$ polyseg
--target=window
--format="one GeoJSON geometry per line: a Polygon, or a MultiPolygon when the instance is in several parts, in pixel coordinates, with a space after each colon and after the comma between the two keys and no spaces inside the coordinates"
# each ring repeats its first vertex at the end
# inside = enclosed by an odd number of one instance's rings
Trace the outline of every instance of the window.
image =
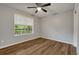
{"type": "Polygon", "coordinates": [[[24,16],[19,14],[15,14],[14,17],[14,26],[15,34],[17,35],[28,34],[33,33],[33,19],[29,17],[24,16]]]}

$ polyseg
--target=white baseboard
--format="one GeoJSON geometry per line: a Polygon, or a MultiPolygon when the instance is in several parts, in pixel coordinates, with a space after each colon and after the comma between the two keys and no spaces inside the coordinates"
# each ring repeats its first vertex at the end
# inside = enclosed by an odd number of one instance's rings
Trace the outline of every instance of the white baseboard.
{"type": "Polygon", "coordinates": [[[73,43],[68,42],[60,40],[58,40],[53,38],[43,37],[45,36],[41,37],[44,38],[57,41],[65,43],[70,44],[74,46],[73,43]]]}
{"type": "Polygon", "coordinates": [[[18,42],[17,42],[10,44],[4,46],[0,46],[0,49],[8,47],[14,45],[24,42],[35,39],[39,38],[41,36],[36,36],[38,37],[33,37],[26,40],[26,39],[22,41],[18,42]]]}
{"type": "Polygon", "coordinates": [[[25,40],[18,42],[17,42],[10,44],[4,46],[0,46],[0,49],[4,48],[17,44],[24,42],[35,39],[40,37],[48,39],[57,41],[65,43],[72,44],[74,47],[73,43],[68,42],[60,40],[58,40],[46,37],[42,36],[44,37],[40,36],[36,36],[38,37],[33,37],[26,40],[25,40]]]}

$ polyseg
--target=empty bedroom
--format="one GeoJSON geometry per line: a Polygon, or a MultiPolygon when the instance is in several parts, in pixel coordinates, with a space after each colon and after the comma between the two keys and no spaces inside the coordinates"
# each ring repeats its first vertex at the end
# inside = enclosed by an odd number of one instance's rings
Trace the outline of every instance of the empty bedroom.
{"type": "Polygon", "coordinates": [[[79,42],[78,38],[79,40],[79,4],[77,3],[0,3],[0,55],[78,55],[79,53],[79,43],[77,42],[79,42]]]}

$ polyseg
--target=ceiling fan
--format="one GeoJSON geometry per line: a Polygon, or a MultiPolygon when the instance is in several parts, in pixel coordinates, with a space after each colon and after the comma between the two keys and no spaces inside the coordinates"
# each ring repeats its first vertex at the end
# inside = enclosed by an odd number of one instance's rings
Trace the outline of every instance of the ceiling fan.
{"type": "Polygon", "coordinates": [[[46,7],[51,5],[51,3],[45,3],[47,4],[43,3],[35,3],[36,5],[36,7],[26,7],[29,8],[35,8],[36,9],[35,13],[36,13],[41,10],[44,10],[42,11],[47,12],[47,10],[42,7],[46,7]]]}

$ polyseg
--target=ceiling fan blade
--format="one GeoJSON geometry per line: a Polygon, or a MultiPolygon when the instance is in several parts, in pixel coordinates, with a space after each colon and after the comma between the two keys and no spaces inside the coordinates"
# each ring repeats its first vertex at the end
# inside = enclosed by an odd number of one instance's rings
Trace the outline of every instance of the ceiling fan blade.
{"type": "Polygon", "coordinates": [[[45,12],[46,12],[48,11],[42,8],[41,9],[45,12]]]}
{"type": "Polygon", "coordinates": [[[38,6],[36,7],[41,7],[41,3],[34,3],[38,6]]]}
{"type": "Polygon", "coordinates": [[[29,8],[37,8],[35,7],[26,7],[29,8]]]}
{"type": "Polygon", "coordinates": [[[41,6],[42,7],[50,6],[51,4],[52,3],[48,3],[41,6]]]}
{"type": "Polygon", "coordinates": [[[38,3],[34,3],[38,6],[40,4],[38,3]]]}
{"type": "Polygon", "coordinates": [[[37,13],[39,11],[37,10],[34,12],[37,13]]]}

